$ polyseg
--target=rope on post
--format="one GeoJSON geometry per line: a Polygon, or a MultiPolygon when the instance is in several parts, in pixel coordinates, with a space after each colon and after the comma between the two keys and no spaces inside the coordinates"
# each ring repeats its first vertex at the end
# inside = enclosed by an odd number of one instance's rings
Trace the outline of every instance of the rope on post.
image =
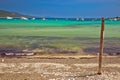
{"type": "Polygon", "coordinates": [[[101,26],[100,41],[100,45],[99,52],[99,61],[98,74],[101,75],[102,73],[102,59],[104,47],[104,16],[101,21],[102,21],[101,26]]]}

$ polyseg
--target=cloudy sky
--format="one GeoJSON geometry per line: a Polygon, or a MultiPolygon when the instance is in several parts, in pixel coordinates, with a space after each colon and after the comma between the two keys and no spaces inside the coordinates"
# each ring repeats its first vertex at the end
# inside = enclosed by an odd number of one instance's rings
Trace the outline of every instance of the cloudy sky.
{"type": "Polygon", "coordinates": [[[104,16],[105,17],[109,17],[120,16],[120,0],[0,0],[0,8],[1,10],[5,10],[17,12],[28,15],[30,15],[42,17],[48,16],[55,17],[100,17],[104,16]]]}

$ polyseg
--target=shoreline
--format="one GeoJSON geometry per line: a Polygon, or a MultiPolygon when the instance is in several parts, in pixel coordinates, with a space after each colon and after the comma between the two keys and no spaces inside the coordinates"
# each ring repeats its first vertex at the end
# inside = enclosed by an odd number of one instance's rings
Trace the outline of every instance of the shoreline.
{"type": "MultiPolygon", "coordinates": [[[[51,54],[53,55],[40,55],[26,56],[10,56],[0,57],[0,59],[10,59],[8,58],[13,59],[11,58],[15,59],[13,58],[23,59],[21,58],[30,59],[91,59],[100,57],[97,55],[72,55],[74,54],[70,55],[63,55],[65,54],[61,55],[63,54],[57,54],[59,55],[55,54],[57,55],[51,54]]],[[[101,57],[106,58],[119,58],[120,56],[118,55],[114,56],[108,55],[104,55],[101,57]]]]}

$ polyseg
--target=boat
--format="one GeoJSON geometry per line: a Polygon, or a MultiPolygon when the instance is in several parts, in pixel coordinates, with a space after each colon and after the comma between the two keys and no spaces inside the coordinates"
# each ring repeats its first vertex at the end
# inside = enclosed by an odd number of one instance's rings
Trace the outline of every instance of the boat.
{"type": "Polygon", "coordinates": [[[22,20],[27,20],[29,19],[25,17],[21,17],[22,20]]]}
{"type": "Polygon", "coordinates": [[[117,21],[117,18],[114,18],[114,21],[117,21]]]}
{"type": "Polygon", "coordinates": [[[32,20],[35,20],[35,18],[32,18],[32,20]]]}
{"type": "Polygon", "coordinates": [[[9,19],[13,19],[13,17],[6,16],[8,17],[5,18],[9,19]]]}
{"type": "Polygon", "coordinates": [[[42,18],[42,20],[47,20],[44,18],[42,18]]]}
{"type": "Polygon", "coordinates": [[[79,19],[80,18],[76,18],[77,22],[79,19]]]}
{"type": "Polygon", "coordinates": [[[82,21],[84,21],[84,18],[81,18],[82,21]]]}

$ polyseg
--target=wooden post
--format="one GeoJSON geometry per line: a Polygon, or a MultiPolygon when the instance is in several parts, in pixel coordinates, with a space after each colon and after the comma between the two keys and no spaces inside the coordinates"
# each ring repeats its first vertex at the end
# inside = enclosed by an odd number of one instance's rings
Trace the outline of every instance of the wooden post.
{"type": "Polygon", "coordinates": [[[104,46],[104,18],[102,18],[101,28],[100,39],[100,43],[99,56],[99,61],[98,74],[101,75],[102,73],[102,59],[104,46]]]}

